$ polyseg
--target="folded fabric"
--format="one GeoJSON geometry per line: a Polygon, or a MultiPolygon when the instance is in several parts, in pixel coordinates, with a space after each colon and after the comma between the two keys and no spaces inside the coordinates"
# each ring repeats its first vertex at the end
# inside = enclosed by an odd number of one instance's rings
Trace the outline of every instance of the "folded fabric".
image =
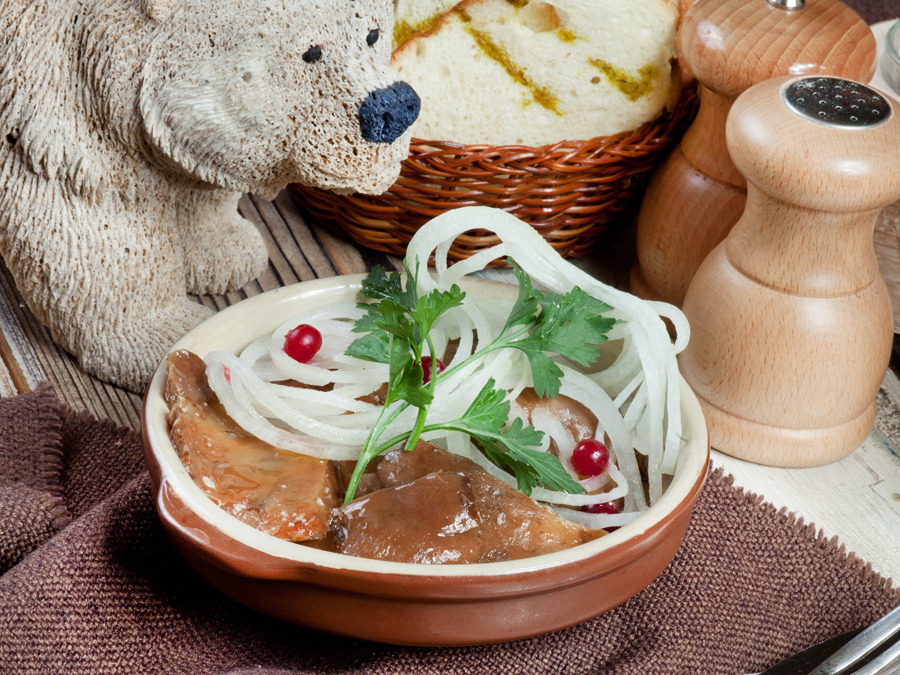
{"type": "MultiPolygon", "coordinates": [[[[682,547],[674,561],[653,584],[626,604],[596,619],[556,633],[512,643],[465,648],[428,649],[372,644],[318,633],[271,619],[239,605],[201,579],[181,558],[166,539],[153,508],[148,475],[142,470],[139,436],[60,405],[50,389],[43,388],[31,394],[0,401],[0,485],[11,489],[0,494],[3,509],[30,502],[33,490],[52,497],[50,528],[62,528],[0,577],[0,667],[3,673],[101,673],[280,675],[288,673],[342,675],[385,674],[541,673],[688,674],[753,672],[808,644],[872,621],[900,602],[900,593],[863,562],[808,525],[733,486],[731,479],[717,470],[709,477],[682,547]],[[70,513],[81,516],[63,527],[70,513]],[[67,511],[59,516],[60,495],[67,511]],[[32,455],[23,469],[23,455],[32,455]]],[[[22,556],[23,540],[36,541],[31,522],[5,522],[0,557],[22,556]]]]}
{"type": "Polygon", "coordinates": [[[900,7],[895,0],[844,0],[846,4],[857,12],[867,23],[872,24],[896,18],[900,18],[900,7]]]}
{"type": "Polygon", "coordinates": [[[27,554],[43,543],[70,520],[63,497],[61,479],[62,466],[61,423],[59,404],[51,386],[44,384],[38,390],[18,399],[0,400],[0,574],[16,564],[27,554]]]}

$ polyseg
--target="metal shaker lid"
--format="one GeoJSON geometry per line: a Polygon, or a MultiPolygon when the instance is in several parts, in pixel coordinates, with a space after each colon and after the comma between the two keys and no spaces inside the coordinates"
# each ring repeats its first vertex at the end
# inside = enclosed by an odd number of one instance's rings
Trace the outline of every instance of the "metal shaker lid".
{"type": "Polygon", "coordinates": [[[804,9],[806,5],[805,0],[767,0],[770,5],[788,11],[796,11],[804,9]]]}
{"type": "Polygon", "coordinates": [[[822,124],[834,127],[851,128],[871,128],[879,126],[888,121],[893,113],[891,105],[886,98],[870,87],[850,80],[832,77],[806,77],[791,82],[782,90],[782,98],[791,110],[804,117],[822,124]]]}

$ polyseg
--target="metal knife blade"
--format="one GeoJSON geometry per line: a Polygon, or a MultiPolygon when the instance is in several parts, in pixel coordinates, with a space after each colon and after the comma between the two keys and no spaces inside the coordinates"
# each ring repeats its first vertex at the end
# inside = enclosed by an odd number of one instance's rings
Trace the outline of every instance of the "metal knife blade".
{"type": "MultiPolygon", "coordinates": [[[[827,659],[867,628],[853,630],[816,644],[792,656],[757,675],[808,675],[827,659]]],[[[896,644],[900,643],[900,633],[891,636],[867,654],[854,663],[854,671],[874,661],[896,644]]]]}
{"type": "Polygon", "coordinates": [[[862,631],[862,629],[856,629],[821,642],[791,656],[761,673],[760,675],[807,675],[814,668],[862,631]]]}

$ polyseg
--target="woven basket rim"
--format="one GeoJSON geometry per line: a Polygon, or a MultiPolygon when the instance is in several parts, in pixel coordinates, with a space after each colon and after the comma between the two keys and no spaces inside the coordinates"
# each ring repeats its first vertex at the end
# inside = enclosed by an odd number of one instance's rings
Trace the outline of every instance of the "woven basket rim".
{"type": "MultiPolygon", "coordinates": [[[[339,196],[320,189],[298,185],[289,186],[302,197],[308,210],[323,224],[343,232],[358,244],[396,255],[405,254],[405,245],[423,223],[450,209],[473,205],[486,205],[504,209],[535,227],[547,241],[569,258],[587,255],[602,237],[619,228],[636,212],[637,204],[651,172],[675,146],[693,118],[698,102],[697,87],[686,87],[674,106],[638,128],[585,140],[562,140],[542,146],[474,144],[412,138],[408,156],[402,161],[400,175],[387,191],[377,196],[358,193],[339,196]]],[[[451,260],[464,259],[492,244],[489,235],[473,229],[462,245],[451,247],[451,260]]]]}
{"type": "Polygon", "coordinates": [[[654,125],[667,126],[670,118],[674,111],[665,110],[662,114],[638,127],[608,135],[581,140],[563,140],[548,144],[537,146],[532,146],[516,144],[466,144],[453,141],[439,140],[427,140],[416,137],[412,137],[410,141],[410,148],[423,148],[432,147],[436,149],[453,149],[469,154],[477,154],[489,151],[494,152],[501,150],[508,152],[517,152],[533,154],[553,154],[559,152],[567,154],[577,154],[584,151],[585,146],[591,146],[604,145],[620,139],[627,139],[634,136],[647,136],[645,129],[650,128],[654,125]]]}

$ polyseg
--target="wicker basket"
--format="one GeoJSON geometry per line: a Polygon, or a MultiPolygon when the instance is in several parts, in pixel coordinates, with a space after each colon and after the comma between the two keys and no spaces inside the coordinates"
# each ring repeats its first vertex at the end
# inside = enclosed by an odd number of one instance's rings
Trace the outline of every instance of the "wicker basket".
{"type": "MultiPolygon", "coordinates": [[[[374,196],[360,194],[342,195],[299,185],[289,186],[316,221],[339,231],[360,245],[402,257],[409,241],[421,225],[447,210],[463,206],[484,205],[502,208],[533,226],[563,256],[573,258],[586,255],[607,235],[635,216],[650,173],[681,138],[696,113],[698,98],[694,86],[684,93],[672,113],[668,112],[638,129],[587,141],[564,142],[542,147],[468,145],[412,139],[409,158],[403,162],[399,179],[385,194],[374,196]]],[[[456,240],[449,254],[451,261],[464,259],[499,242],[486,231],[473,230],[456,240]]]]}

